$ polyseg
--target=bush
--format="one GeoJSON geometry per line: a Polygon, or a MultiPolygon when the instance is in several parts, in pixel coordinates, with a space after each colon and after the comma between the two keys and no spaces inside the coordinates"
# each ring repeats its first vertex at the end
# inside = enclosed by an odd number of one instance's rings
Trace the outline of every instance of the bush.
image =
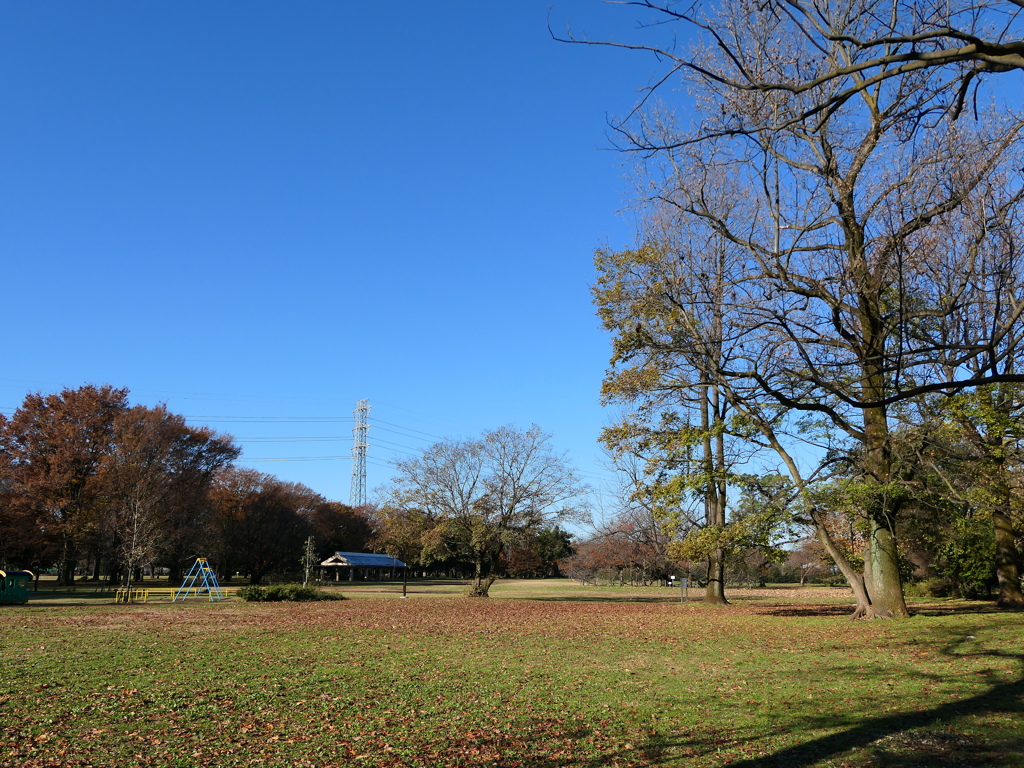
{"type": "Polygon", "coordinates": [[[239,599],[248,602],[262,602],[266,600],[266,590],[262,587],[255,585],[247,585],[237,590],[236,595],[239,599]]]}
{"type": "Polygon", "coordinates": [[[251,602],[278,602],[282,601],[295,602],[305,602],[331,600],[343,600],[343,596],[326,592],[316,587],[296,584],[285,584],[266,587],[251,585],[240,588],[236,594],[240,600],[251,602]]]}
{"type": "Polygon", "coordinates": [[[905,585],[905,592],[908,596],[923,597],[948,597],[953,590],[948,580],[939,577],[933,576],[914,582],[910,582],[905,585]]]}

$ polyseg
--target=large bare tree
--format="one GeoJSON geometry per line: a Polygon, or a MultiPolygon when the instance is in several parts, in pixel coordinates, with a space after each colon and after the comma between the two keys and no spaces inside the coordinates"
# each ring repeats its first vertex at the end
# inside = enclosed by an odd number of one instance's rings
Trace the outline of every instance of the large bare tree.
{"type": "Polygon", "coordinates": [[[433,531],[459,543],[475,564],[475,576],[470,595],[485,598],[496,577],[502,553],[520,537],[554,522],[585,519],[587,515],[584,497],[585,488],[565,455],[556,453],[551,446],[549,436],[536,426],[524,431],[510,425],[483,433],[480,438],[444,441],[431,446],[414,458],[394,462],[398,473],[394,479],[391,493],[393,507],[423,510],[440,522],[433,531]]]}
{"type": "MultiPolygon", "coordinates": [[[[721,294],[734,339],[729,359],[719,356],[702,387],[721,379],[752,402],[815,416],[855,444],[868,544],[864,577],[867,615],[906,616],[894,530],[903,497],[893,478],[889,419],[893,405],[930,392],[953,394],[986,383],[1018,380],[1024,285],[1014,223],[1020,211],[1021,118],[991,96],[979,102],[978,120],[953,120],[963,82],[941,67],[921,67],[844,93],[841,78],[828,77],[838,65],[858,58],[861,40],[877,20],[851,3],[828,7],[830,32],[824,37],[794,31],[793,19],[774,6],[723,0],[702,18],[707,37],[687,52],[675,68],[693,95],[692,110],[682,117],[651,101],[618,128],[628,147],[639,153],[641,192],[661,217],[669,209],[679,224],[708,243],[712,236],[736,250],[733,273],[721,294]],[[743,83],[816,82],[815,89],[746,87],[743,83]]],[[[680,291],[679,317],[705,310],[680,291]]],[[[718,343],[705,322],[693,325],[704,344],[718,343]]]]}
{"type": "MultiPolygon", "coordinates": [[[[824,122],[847,102],[888,82],[928,70],[942,70],[941,78],[951,86],[931,95],[929,106],[956,119],[978,93],[978,87],[987,76],[1024,70],[1024,0],[888,0],[849,0],[825,3],[808,0],[767,0],[758,3],[663,0],[616,0],[616,4],[635,7],[649,14],[638,19],[640,28],[672,29],[672,36],[660,43],[644,38],[631,42],[594,40],[571,34],[558,40],[591,45],[608,45],[653,53],[667,68],[643,89],[645,101],[660,89],[671,88],[675,77],[695,74],[727,89],[765,94],[780,92],[803,97],[794,112],[778,113],[770,127],[779,129],[795,122],[824,122]],[[754,44],[776,46],[780,51],[794,46],[809,52],[809,58],[788,69],[764,68],[743,54],[730,27],[749,30],[751,18],[765,36],[754,44]],[[727,68],[708,66],[706,53],[713,50],[732,64],[727,68]],[[701,35],[702,46],[695,49],[681,42],[694,34],[701,35]]],[[[623,133],[632,141],[632,132],[626,128],[623,133]]]]}

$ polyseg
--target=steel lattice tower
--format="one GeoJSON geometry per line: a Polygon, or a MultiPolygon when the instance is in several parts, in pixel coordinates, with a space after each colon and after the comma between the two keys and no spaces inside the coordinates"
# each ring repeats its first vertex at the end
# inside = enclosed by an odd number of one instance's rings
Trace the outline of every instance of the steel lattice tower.
{"type": "Polygon", "coordinates": [[[350,486],[350,506],[356,507],[366,505],[366,460],[368,444],[367,440],[368,426],[367,418],[371,407],[367,398],[357,402],[357,406],[353,412],[355,419],[355,425],[353,429],[352,472],[350,486]]]}

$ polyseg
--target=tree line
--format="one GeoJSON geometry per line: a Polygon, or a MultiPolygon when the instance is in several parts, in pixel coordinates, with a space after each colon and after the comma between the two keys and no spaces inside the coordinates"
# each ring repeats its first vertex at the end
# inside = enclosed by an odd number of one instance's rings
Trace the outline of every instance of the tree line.
{"type": "Polygon", "coordinates": [[[171,579],[180,579],[198,554],[208,557],[225,577],[240,571],[256,584],[271,571],[296,568],[304,540],[312,535],[323,552],[364,548],[374,529],[367,513],[327,499],[305,486],[234,465],[241,451],[232,438],[205,427],[191,426],[163,406],[130,405],[126,388],[87,385],[53,394],[29,394],[11,417],[0,416],[0,562],[37,570],[56,567],[58,584],[70,586],[78,575],[119,583],[136,576],[142,568],[167,568],[171,579]]]}
{"type": "Polygon", "coordinates": [[[166,569],[171,581],[179,581],[198,555],[206,557],[224,580],[238,573],[258,584],[270,573],[299,573],[308,546],[316,564],[338,551],[389,551],[426,573],[475,577],[488,585],[497,575],[538,576],[557,573],[557,561],[570,553],[570,534],[547,523],[561,517],[550,508],[572,491],[538,429],[522,433],[509,426],[477,441],[450,441],[426,452],[425,458],[397,465],[406,482],[403,500],[420,505],[353,507],[327,499],[306,486],[233,464],[242,452],[231,436],[187,424],[185,418],[159,406],[130,405],[126,388],[88,385],[51,394],[30,394],[10,417],[0,414],[0,564],[37,570],[56,568],[58,585],[71,585],[80,577],[121,584],[140,575],[142,569],[166,569]],[[436,503],[436,494],[424,484],[417,495],[409,485],[431,456],[444,456],[461,469],[475,467],[478,490],[461,509],[436,503]],[[526,470],[534,473],[495,483],[488,473],[526,470]]]}

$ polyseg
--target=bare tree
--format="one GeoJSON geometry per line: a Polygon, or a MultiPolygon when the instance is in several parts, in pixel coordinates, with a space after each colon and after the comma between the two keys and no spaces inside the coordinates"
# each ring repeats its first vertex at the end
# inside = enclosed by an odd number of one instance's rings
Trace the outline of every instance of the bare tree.
{"type": "MultiPolygon", "coordinates": [[[[685,121],[650,102],[619,128],[627,147],[639,151],[642,193],[660,213],[668,208],[698,245],[715,237],[737,252],[722,299],[732,333],[729,359],[720,355],[708,381],[727,381],[739,409],[755,407],[771,424],[769,407],[816,417],[856,447],[864,514],[869,528],[863,613],[881,616],[905,616],[894,530],[902,501],[892,471],[888,410],[895,404],[933,391],[952,394],[986,383],[1021,380],[1016,368],[1024,294],[1018,244],[1006,229],[1020,205],[1021,119],[992,100],[984,105],[984,120],[955,122],[939,105],[955,103],[962,83],[940,67],[924,67],[881,79],[846,96],[830,71],[852,57],[850,38],[860,38],[871,18],[843,15],[852,5],[836,10],[825,39],[795,32],[777,4],[758,6],[723,0],[702,24],[713,41],[689,50],[680,68],[697,106],[685,121]],[[745,87],[742,83],[803,82],[826,77],[819,89],[745,87]]],[[[675,320],[705,311],[684,289],[676,295],[675,320]]],[[[718,343],[705,322],[692,322],[689,338],[718,343]]]]}
{"type": "Polygon", "coordinates": [[[564,520],[581,520],[587,516],[582,494],[586,490],[565,456],[552,451],[549,436],[535,426],[525,431],[507,426],[485,433],[477,439],[443,441],[428,448],[415,458],[394,462],[399,474],[393,479],[392,504],[400,508],[417,508],[436,518],[440,524],[433,529],[437,539],[457,540],[474,563],[475,575],[470,595],[485,597],[497,575],[498,560],[505,548],[524,532],[535,531],[547,524],[564,520]]]}
{"type": "MultiPolygon", "coordinates": [[[[886,4],[870,0],[850,0],[826,4],[804,0],[769,0],[754,5],[735,0],[713,3],[670,0],[618,0],[618,4],[652,13],[638,22],[645,29],[679,25],[687,38],[691,32],[702,39],[698,50],[679,44],[674,36],[664,44],[594,40],[572,35],[555,38],[565,42],[626,48],[653,53],[668,68],[644,89],[644,102],[679,76],[694,74],[724,89],[763,94],[781,93],[802,98],[791,102],[792,110],[776,113],[768,128],[779,129],[798,123],[821,126],[850,100],[875,91],[889,81],[911,77],[925,70],[941,70],[941,78],[947,86],[928,96],[927,108],[957,119],[986,76],[1024,70],[1024,0],[892,0],[886,4]],[[781,51],[791,47],[809,52],[812,56],[797,66],[782,68],[760,66],[737,45],[736,29],[743,34],[753,29],[761,34],[754,46],[774,45],[781,51]],[[722,68],[709,65],[705,54],[712,50],[730,65],[722,68]]],[[[635,137],[628,129],[623,131],[631,143],[635,137]]]]}
{"type": "MultiPolygon", "coordinates": [[[[644,460],[634,453],[625,453],[636,445],[623,442],[618,444],[619,450],[613,453],[611,465],[617,474],[619,485],[617,492],[618,507],[610,521],[598,527],[599,536],[626,537],[632,564],[638,567],[645,581],[664,578],[676,570],[675,560],[670,553],[672,542],[681,538],[695,525],[695,507],[700,507],[701,512],[706,512],[704,505],[686,504],[684,499],[674,498],[672,505],[663,504],[657,492],[651,471],[658,472],[659,461],[644,460]]],[[[619,435],[616,439],[622,439],[625,435],[619,435]]]]}

